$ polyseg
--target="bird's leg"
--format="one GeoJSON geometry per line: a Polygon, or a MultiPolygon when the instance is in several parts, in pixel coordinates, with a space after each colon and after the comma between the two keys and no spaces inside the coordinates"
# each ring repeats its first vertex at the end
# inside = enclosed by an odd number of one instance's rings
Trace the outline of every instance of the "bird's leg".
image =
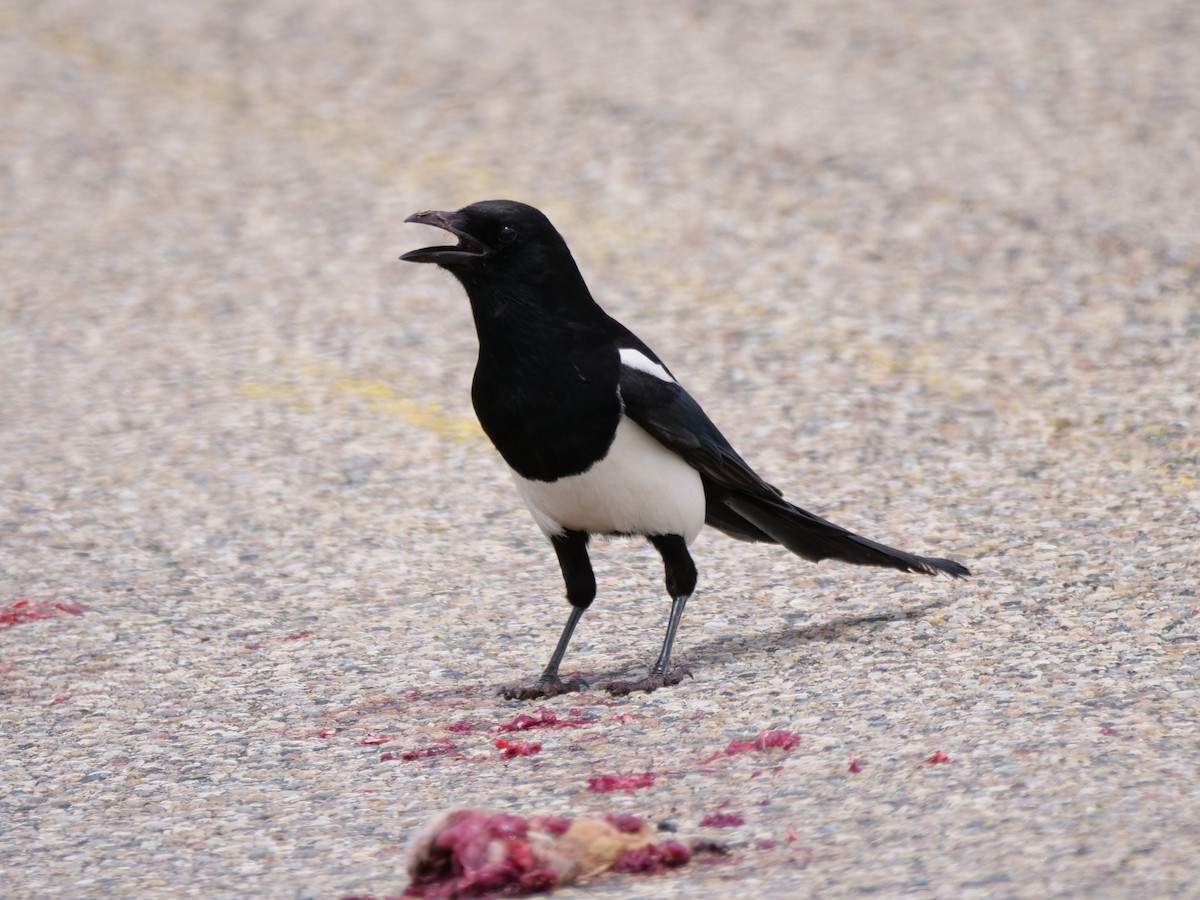
{"type": "Polygon", "coordinates": [[[651,669],[651,675],[663,675],[668,671],[670,657],[676,633],[686,604],[691,594],[689,594],[677,596],[673,598],[666,632],[660,654],[655,664],[651,669]]]}
{"type": "Polygon", "coordinates": [[[585,532],[565,531],[551,538],[563,574],[567,596],[572,608],[554,651],[541,676],[532,684],[507,686],[501,689],[501,694],[508,699],[533,699],[551,697],[564,693],[586,689],[588,685],[581,680],[564,682],[558,674],[560,666],[577,624],[594,599],[596,592],[596,583],[587,550],[588,536],[585,532]]]}
{"type": "Polygon", "coordinates": [[[576,626],[586,608],[573,606],[550,660],[542,673],[541,680],[553,680],[558,679],[558,670],[576,626]]]}
{"type": "Polygon", "coordinates": [[[614,682],[605,686],[610,693],[621,695],[637,691],[649,692],[663,686],[676,684],[691,673],[684,668],[670,669],[670,659],[674,641],[686,604],[697,584],[697,572],[683,537],[679,535],[655,535],[648,538],[659,552],[664,561],[666,586],[672,602],[667,628],[660,654],[647,677],[639,680],[627,682],[614,682]]]}

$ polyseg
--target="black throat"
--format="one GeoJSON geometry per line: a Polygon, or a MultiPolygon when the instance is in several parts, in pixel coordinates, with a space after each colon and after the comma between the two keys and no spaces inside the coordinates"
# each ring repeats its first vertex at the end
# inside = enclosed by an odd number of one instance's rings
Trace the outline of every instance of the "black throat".
{"type": "Polygon", "coordinates": [[[479,356],[470,393],[481,426],[511,468],[528,480],[551,481],[584,472],[607,453],[623,411],[617,388],[620,360],[612,339],[611,320],[595,303],[574,264],[550,283],[531,284],[495,278],[463,278],[479,337],[479,356]]]}
{"type": "Polygon", "coordinates": [[[595,304],[576,269],[573,278],[556,279],[557,284],[519,285],[497,280],[462,279],[470,299],[479,341],[479,354],[472,387],[472,401],[482,427],[509,466],[525,478],[546,482],[584,472],[608,452],[622,413],[618,390],[619,360],[608,316],[595,304]]]}

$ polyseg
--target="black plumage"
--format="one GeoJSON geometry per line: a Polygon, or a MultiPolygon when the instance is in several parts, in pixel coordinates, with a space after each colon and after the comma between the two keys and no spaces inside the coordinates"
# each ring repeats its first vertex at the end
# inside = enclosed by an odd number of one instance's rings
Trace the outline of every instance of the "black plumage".
{"type": "Polygon", "coordinates": [[[779,544],[807,560],[831,559],[924,574],[970,575],[963,565],[948,559],[919,556],[866,539],[786,501],[778,489],[764,481],[740,456],[652,350],[595,303],[563,238],[539,210],[514,201],[483,201],[454,212],[422,212],[406,220],[441,228],[458,237],[458,244],[424,248],[403,255],[405,261],[436,263],[458,277],[468,296],[480,342],[471,398],[483,429],[511,469],[518,488],[557,553],[572,611],[548,666],[536,683],[506,691],[512,697],[548,696],[585,686],[560,680],[558,669],[577,622],[594,598],[597,589],[586,549],[590,533],[645,535],[662,555],[672,607],[661,652],[647,679],[604,685],[616,694],[678,682],[683,673],[670,668],[671,648],[685,605],[696,584],[696,570],[687,547],[704,523],[740,540],[779,544]]]}

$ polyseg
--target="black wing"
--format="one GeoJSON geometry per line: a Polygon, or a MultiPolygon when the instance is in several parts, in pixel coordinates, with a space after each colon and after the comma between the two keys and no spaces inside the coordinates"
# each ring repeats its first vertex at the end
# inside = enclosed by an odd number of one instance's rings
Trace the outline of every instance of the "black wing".
{"type": "MultiPolygon", "coordinates": [[[[737,453],[692,397],[675,381],[666,381],[654,375],[622,364],[619,376],[619,387],[626,414],[660,443],[679,455],[698,471],[707,483],[765,499],[781,498],[781,492],[761,478],[737,453]]],[[[634,348],[656,362],[656,357],[639,347],[634,348]]]]}
{"type": "MultiPolygon", "coordinates": [[[[672,377],[669,381],[624,363],[620,366],[619,385],[625,413],[659,442],[683,458],[700,473],[706,493],[706,523],[737,539],[780,544],[800,556],[813,561],[831,558],[862,565],[878,566],[931,575],[942,572],[958,578],[969,575],[967,568],[952,560],[922,557],[867,539],[784,500],[780,491],[765,481],[740,457],[691,396],[672,377]]],[[[623,344],[661,366],[661,362],[640,340],[625,331],[623,344]]]]}

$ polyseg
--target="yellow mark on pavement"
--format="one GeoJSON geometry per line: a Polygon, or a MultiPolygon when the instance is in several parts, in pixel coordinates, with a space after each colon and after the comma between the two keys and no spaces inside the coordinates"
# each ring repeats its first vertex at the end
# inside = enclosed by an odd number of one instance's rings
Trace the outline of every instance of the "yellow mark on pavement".
{"type": "Polygon", "coordinates": [[[422,403],[402,394],[386,382],[375,379],[343,378],[307,386],[295,383],[250,381],[240,385],[240,394],[251,399],[281,403],[308,412],[318,407],[317,399],[323,390],[331,388],[341,394],[351,396],[365,402],[370,409],[380,414],[400,419],[414,426],[461,442],[478,437],[482,431],[473,419],[444,412],[432,404],[422,403]]]}
{"type": "Polygon", "coordinates": [[[253,399],[266,400],[273,400],[287,403],[287,405],[311,408],[313,404],[305,392],[295,385],[282,383],[247,382],[240,385],[240,392],[245,396],[253,399]]]}
{"type": "Polygon", "coordinates": [[[482,432],[474,420],[446,413],[428,404],[420,403],[399,393],[386,382],[367,379],[343,379],[334,383],[334,388],[364,400],[374,409],[385,414],[401,418],[414,425],[435,433],[461,441],[478,436],[482,432]]]}

